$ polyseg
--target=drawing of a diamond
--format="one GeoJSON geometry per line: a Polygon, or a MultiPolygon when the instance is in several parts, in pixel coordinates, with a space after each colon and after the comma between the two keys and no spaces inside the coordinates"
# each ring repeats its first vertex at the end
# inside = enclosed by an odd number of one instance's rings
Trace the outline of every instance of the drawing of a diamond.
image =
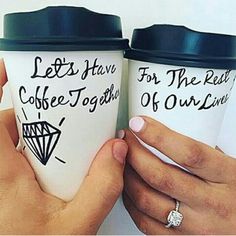
{"type": "Polygon", "coordinates": [[[61,134],[61,131],[52,125],[45,121],[39,121],[41,122],[28,123],[22,124],[23,132],[23,138],[25,142],[29,148],[32,152],[43,165],[46,165],[52,154],[57,144],[61,134]]]}

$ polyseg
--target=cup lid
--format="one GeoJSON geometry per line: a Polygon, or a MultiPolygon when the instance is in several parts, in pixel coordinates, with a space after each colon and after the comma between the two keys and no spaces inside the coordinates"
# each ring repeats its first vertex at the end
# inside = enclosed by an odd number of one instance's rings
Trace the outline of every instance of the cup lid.
{"type": "Polygon", "coordinates": [[[131,49],[126,51],[125,57],[129,59],[137,60],[156,63],[175,65],[220,69],[236,69],[236,36],[201,32],[195,31],[183,26],[167,25],[153,25],[150,27],[134,30],[131,45],[131,49]]]}
{"type": "Polygon", "coordinates": [[[36,50],[43,51],[94,50],[123,50],[128,48],[128,39],[122,39],[122,32],[120,17],[114,15],[102,14],[94,12],[82,7],[57,6],[53,7],[49,7],[36,11],[31,12],[15,13],[8,14],[4,16],[4,37],[0,41],[0,50],[9,51],[34,51],[36,50]]]}

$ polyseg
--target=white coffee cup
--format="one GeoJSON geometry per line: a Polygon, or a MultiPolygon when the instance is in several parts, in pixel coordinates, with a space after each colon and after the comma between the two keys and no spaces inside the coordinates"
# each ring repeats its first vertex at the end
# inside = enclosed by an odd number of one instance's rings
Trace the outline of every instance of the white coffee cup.
{"type": "MultiPolygon", "coordinates": [[[[209,145],[215,147],[226,107],[236,76],[236,58],[234,54],[233,46],[236,45],[236,37],[216,34],[196,32],[181,26],[161,25],[153,25],[152,27],[141,29],[136,29],[133,34],[132,49],[125,54],[129,60],[129,116],[131,117],[143,115],[151,117],[161,122],[170,128],[178,132],[209,145]]],[[[165,161],[173,163],[170,159],[158,151],[142,143],[146,146],[159,157],[165,161]]]]}
{"type": "MultiPolygon", "coordinates": [[[[159,121],[178,132],[215,147],[223,116],[236,74],[236,57],[235,53],[236,43],[235,37],[231,36],[196,32],[181,26],[161,25],[154,25],[147,28],[134,30],[132,39],[131,50],[126,50],[125,57],[129,59],[129,118],[142,115],[151,117],[159,121]],[[214,100],[216,96],[219,101],[219,106],[213,106],[208,109],[206,109],[214,100]]],[[[116,205],[110,216],[105,223],[106,229],[100,233],[117,234],[136,234],[140,234],[140,232],[135,226],[120,200],[116,205]]],[[[156,156],[167,162],[174,164],[174,162],[157,150],[149,146],[140,140],[140,142],[153,152],[156,156]]]]}
{"type": "MultiPolygon", "coordinates": [[[[197,67],[191,67],[189,63],[185,62],[188,65],[184,65],[179,61],[168,61],[169,64],[163,64],[166,62],[161,58],[154,58],[158,61],[154,62],[148,61],[147,52],[143,52],[137,51],[135,55],[134,46],[132,50],[126,52],[126,56],[129,60],[129,118],[142,115],[151,117],[161,122],[176,131],[214,147],[215,147],[218,135],[226,107],[236,76],[235,66],[223,69],[215,69],[209,66],[209,68],[197,67]]],[[[120,200],[116,205],[110,216],[105,222],[106,230],[101,229],[101,233],[116,234],[141,234],[135,226],[120,200]]],[[[159,158],[168,163],[175,164],[172,160],[157,150],[151,147],[140,140],[140,142],[159,158]]],[[[147,36],[140,42],[146,45],[151,45],[151,43],[147,42],[147,38],[152,38],[147,36]]],[[[133,40],[133,47],[136,42],[133,40]]],[[[188,45],[188,41],[183,42],[188,45]]],[[[149,59],[153,59],[152,54],[149,59]]]]}
{"type": "Polygon", "coordinates": [[[82,181],[87,172],[92,161],[98,151],[105,142],[115,136],[121,82],[123,51],[128,45],[128,41],[122,38],[119,17],[94,13],[84,8],[66,7],[51,7],[31,13],[16,13],[5,16],[5,37],[0,41],[12,96],[22,151],[27,157],[43,190],[66,201],[71,200],[77,192],[82,181]],[[29,18],[34,27],[22,27],[29,18]],[[55,25],[54,19],[59,16],[61,20],[57,22],[60,26],[55,25]],[[46,19],[53,19],[44,25],[46,19]],[[89,21],[90,25],[86,25],[89,21]]]}

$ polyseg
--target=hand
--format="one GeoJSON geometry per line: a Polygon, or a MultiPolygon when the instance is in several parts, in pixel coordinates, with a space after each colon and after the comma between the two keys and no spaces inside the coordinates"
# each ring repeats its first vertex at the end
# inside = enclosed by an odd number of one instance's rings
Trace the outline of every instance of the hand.
{"type": "MultiPolygon", "coordinates": [[[[66,203],[61,200],[47,194],[42,191],[36,179],[33,171],[23,155],[16,150],[15,146],[18,142],[18,135],[13,110],[8,110],[0,113],[0,234],[94,234],[98,231],[99,227],[117,200],[123,188],[123,172],[125,159],[127,151],[127,146],[125,142],[118,139],[110,140],[101,148],[96,157],[75,198],[71,202],[66,203]]],[[[7,80],[5,73],[3,62],[0,62],[0,97],[2,93],[2,87],[7,80]]]]}
{"type": "Polygon", "coordinates": [[[130,122],[130,127],[137,137],[149,145],[155,148],[170,158],[177,163],[191,172],[191,174],[178,167],[163,162],[148,150],[144,148],[131,132],[127,131],[125,137],[129,147],[129,151],[127,161],[128,165],[125,171],[125,189],[123,198],[125,206],[139,229],[146,234],[236,234],[236,160],[204,144],[177,133],[169,129],[160,123],[147,117],[132,118],[130,122]],[[167,221],[167,217],[170,211],[175,209],[175,203],[174,199],[180,200],[180,207],[179,211],[184,216],[181,226],[174,228],[166,228],[167,221]]]}

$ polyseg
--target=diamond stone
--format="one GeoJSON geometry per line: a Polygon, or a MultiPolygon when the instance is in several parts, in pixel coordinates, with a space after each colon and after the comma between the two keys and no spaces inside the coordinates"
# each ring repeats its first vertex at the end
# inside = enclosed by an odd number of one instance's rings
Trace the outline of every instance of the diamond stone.
{"type": "Polygon", "coordinates": [[[169,214],[167,220],[168,223],[171,223],[171,226],[176,227],[180,226],[181,223],[183,219],[183,215],[177,211],[176,210],[172,210],[169,214]]]}
{"type": "Polygon", "coordinates": [[[44,165],[46,165],[54,150],[60,137],[61,133],[61,131],[45,121],[41,121],[43,122],[38,122],[23,124],[22,129],[23,127],[23,138],[25,142],[29,148],[39,161],[44,165]]]}

